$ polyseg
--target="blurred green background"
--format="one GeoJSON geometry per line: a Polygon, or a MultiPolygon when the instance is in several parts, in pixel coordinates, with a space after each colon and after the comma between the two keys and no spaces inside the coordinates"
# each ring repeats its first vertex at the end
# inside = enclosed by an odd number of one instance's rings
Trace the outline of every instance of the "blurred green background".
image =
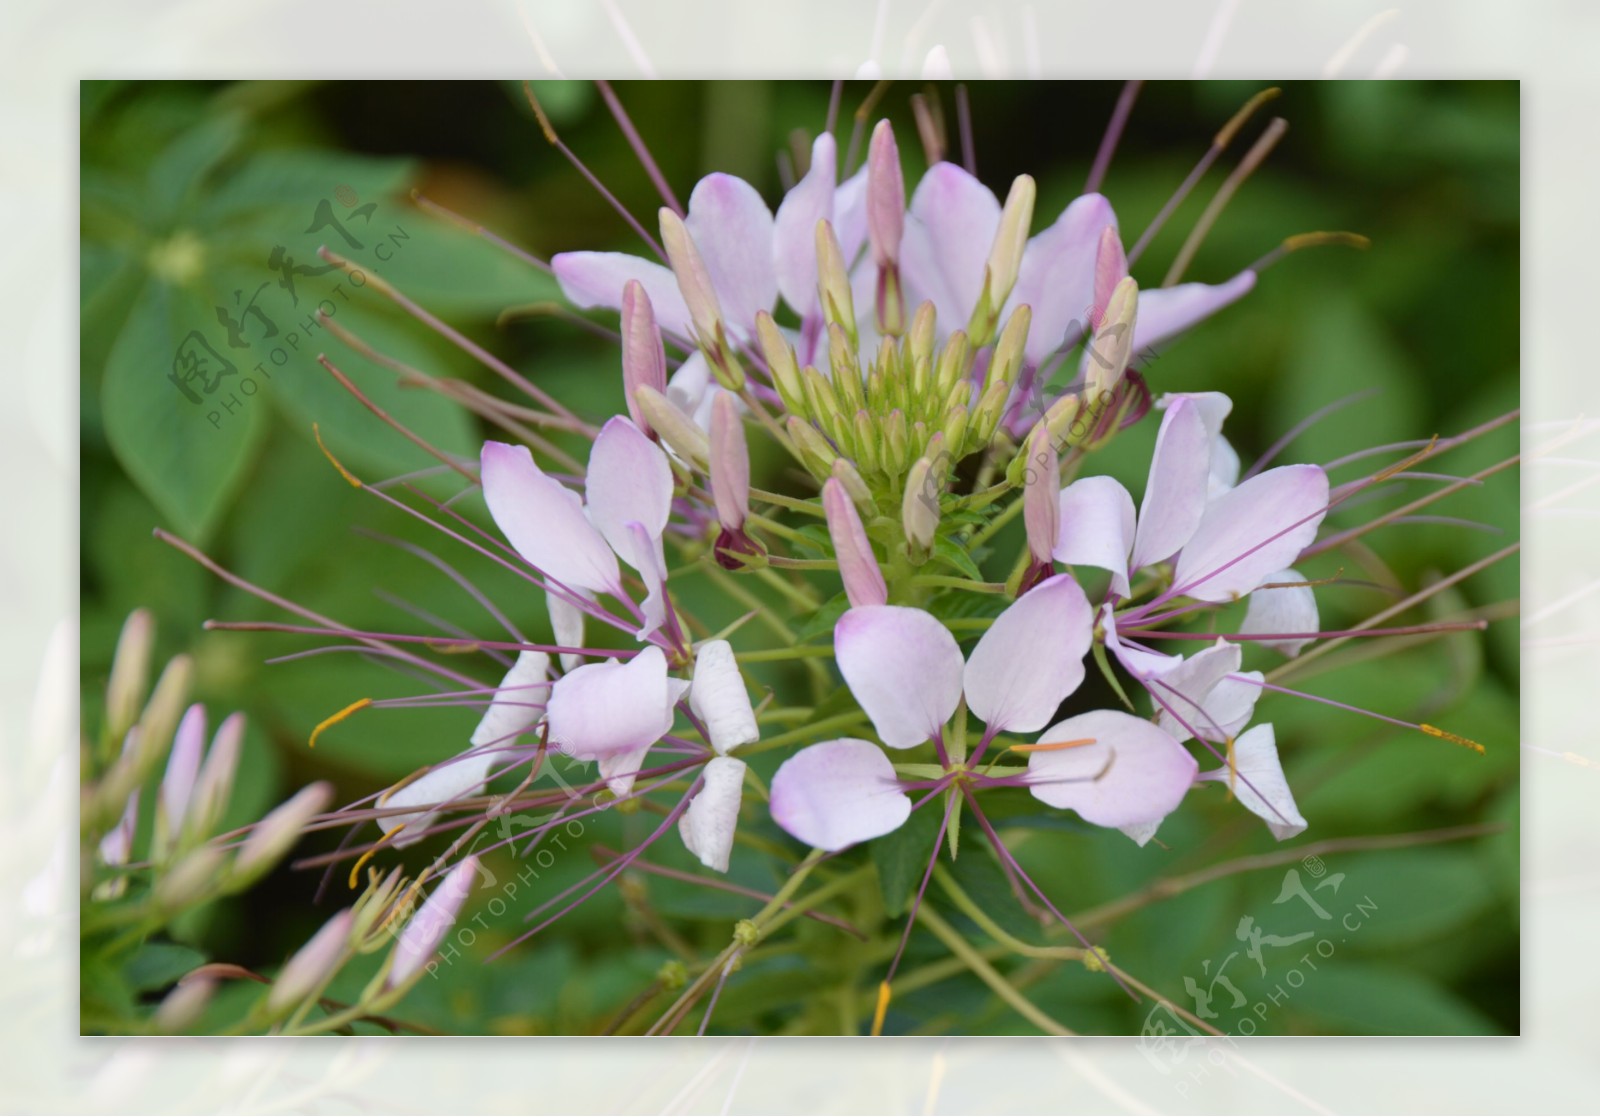
{"type": "MultiPolygon", "coordinates": [[[[430,460],[372,417],[315,364],[321,350],[402,422],[444,449],[471,454],[485,433],[467,413],[364,360],[308,321],[321,299],[376,348],[422,369],[508,394],[488,371],[345,275],[312,273],[321,242],[372,270],[580,411],[598,417],[622,406],[616,348],[556,316],[500,313],[559,297],[548,278],[410,202],[412,188],[543,257],[575,247],[639,249],[624,223],[542,138],[517,83],[109,83],[82,86],[82,667],[86,703],[97,703],[119,624],[138,605],[157,612],[163,653],[196,652],[199,696],[217,718],[236,708],[251,715],[235,821],[245,821],[311,778],[332,778],[350,800],[460,748],[475,718],[459,709],[364,713],[306,750],[310,728],[358,696],[408,693],[409,682],[352,657],[264,661],[309,645],[283,636],[201,631],[204,619],[283,619],[151,538],[156,525],[191,540],[245,579],[360,628],[426,631],[410,607],[484,634],[493,622],[437,569],[364,533],[398,536],[446,551],[438,538],[343,483],[316,449],[310,424],[356,473],[372,479],[426,467],[430,460]],[[198,336],[206,371],[185,390],[168,376],[198,336]]],[[[1220,282],[1297,232],[1346,228],[1372,238],[1371,250],[1312,249],[1278,262],[1246,300],[1163,349],[1146,373],[1156,391],[1222,389],[1236,400],[1227,431],[1247,463],[1317,407],[1372,388],[1376,393],[1303,433],[1279,460],[1327,462],[1370,445],[1456,432],[1518,406],[1519,90],[1515,83],[1323,83],[1289,84],[1153,242],[1134,274],[1156,283],[1223,175],[1272,113],[1290,120],[1288,136],[1220,218],[1186,277],[1220,282]]],[[[1260,1032],[1514,1033],[1518,1030],[1516,562],[1514,556],[1475,576],[1414,617],[1477,609],[1497,618],[1486,636],[1458,635],[1306,674],[1305,689],[1403,718],[1438,723],[1484,741],[1486,756],[1289,698],[1264,699],[1313,840],[1492,822],[1505,832],[1449,844],[1327,857],[1344,879],[1337,911],[1366,896],[1377,911],[1305,984],[1254,1023],[1260,1032]]],[[[652,878],[640,907],[612,891],[496,964],[458,964],[414,993],[401,1015],[453,1032],[580,1032],[600,1030],[670,955],[648,926],[656,914],[714,949],[749,903],[652,878]]],[[[710,169],[745,176],[774,204],[781,190],[777,153],[824,124],[828,83],[621,83],[616,88],[680,198],[710,169]]],[[[1039,181],[1038,230],[1081,188],[1120,87],[1106,84],[982,83],[969,87],[978,173],[997,193],[1024,171],[1039,181]]],[[[1273,847],[1258,821],[1218,800],[1187,804],[1162,830],[1163,849],[1015,823],[1019,855],[1068,912],[1085,911],[1156,879],[1273,847]]],[[[1139,912],[1107,936],[1114,961],[1174,998],[1240,948],[1233,931],[1242,914],[1272,925],[1281,869],[1230,878],[1139,912]]],[[[1256,83],[1148,83],[1104,185],[1131,243],[1256,83]]],[[[1304,572],[1418,587],[1516,539],[1519,488],[1513,471],[1429,509],[1476,524],[1407,524],[1374,531],[1362,552],[1319,557],[1304,572]]],[[[185,932],[205,956],[272,968],[333,909],[311,906],[318,873],[285,871],[185,932]]],[[[659,201],[592,86],[534,83],[561,136],[646,225],[659,201]]],[[[839,1006],[813,1004],[817,976],[793,955],[752,968],[723,995],[714,1031],[841,1027],[839,1006]]],[[[1029,1028],[971,977],[955,975],[896,1002],[892,1027],[1001,1032],[1029,1028]]],[[[1060,965],[1030,976],[1030,996],[1079,1031],[1137,1031],[1141,1017],[1105,978],[1060,965]]],[[[467,563],[468,573],[530,632],[544,631],[543,608],[512,580],[467,563]]],[[[1096,460],[1141,492],[1154,424],[1144,423],[1096,460]]],[[[1335,586],[1319,593],[1325,624],[1358,621],[1394,599],[1379,590],[1335,586]]],[[[1463,475],[1517,452],[1514,424],[1428,467],[1463,475]]],[[[1036,933],[973,855],[957,871],[1020,934],[1036,933]]],[[[906,83],[884,93],[913,182],[922,164],[906,83]]],[[[586,840],[623,849],[655,823],[639,816],[605,819],[586,840]]],[[[1434,487],[1417,481],[1329,518],[1347,527],[1434,487]]],[[[830,964],[872,988],[882,964],[828,941],[830,964]]],[[[692,578],[679,591],[712,622],[735,611],[692,578]]],[[[1254,1004],[1274,986],[1239,957],[1228,971],[1254,1004]]],[[[594,866],[578,849],[545,875],[562,885],[594,866]]],[[[770,890],[771,869],[736,860],[734,878],[770,890]]],[[[944,948],[919,931],[906,966],[938,959],[944,948]]],[[[873,87],[849,83],[843,92],[843,125],[873,87]]],[[[517,933],[514,913],[491,925],[479,948],[517,933]]],[[[938,89],[957,155],[953,90],[938,89]]],[[[683,867],[669,840],[651,856],[683,867]]]]}

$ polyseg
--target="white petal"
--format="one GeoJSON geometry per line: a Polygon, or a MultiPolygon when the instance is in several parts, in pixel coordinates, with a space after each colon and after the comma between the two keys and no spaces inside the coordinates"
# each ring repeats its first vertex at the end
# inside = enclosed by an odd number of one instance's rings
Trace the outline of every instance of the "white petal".
{"type": "Polygon", "coordinates": [[[673,693],[668,681],[666,659],[660,648],[651,645],[626,662],[611,660],[581,666],[555,682],[548,702],[547,715],[550,742],[579,759],[596,759],[648,748],[669,731],[673,721],[673,693]]]}
{"type": "MultiPolygon", "coordinates": [[[[1265,820],[1274,836],[1281,841],[1303,832],[1308,824],[1297,808],[1282,768],[1275,742],[1275,734],[1271,723],[1254,727],[1236,739],[1234,747],[1234,774],[1231,784],[1235,796],[1242,805],[1265,820]]],[[[1199,775],[1199,779],[1229,785],[1230,779],[1229,767],[1225,766],[1199,775]]]]}
{"type": "MultiPolygon", "coordinates": [[[[439,806],[478,795],[488,782],[490,771],[511,763],[511,755],[499,747],[490,746],[469,749],[442,764],[381,800],[378,805],[384,808],[396,808],[416,806],[439,806]]],[[[438,814],[438,810],[422,810],[414,813],[382,816],[376,820],[379,827],[386,831],[398,826],[405,827],[391,842],[396,848],[403,848],[423,839],[425,831],[438,814]]]]}
{"type": "Polygon", "coordinates": [[[742,674],[737,664],[730,644],[724,640],[712,640],[697,648],[689,701],[691,710],[704,724],[710,737],[710,744],[717,753],[726,754],[738,746],[759,740],[759,730],[742,674]]]}
{"type": "Polygon", "coordinates": [[[727,871],[737,824],[746,765],[733,757],[719,756],[709,761],[703,772],[704,784],[679,820],[679,833],[686,847],[707,867],[719,872],[727,871]]]}
{"type": "MultiPolygon", "coordinates": [[[[1249,596],[1246,614],[1240,626],[1240,632],[1245,634],[1308,633],[1317,632],[1320,626],[1319,614],[1313,590],[1309,585],[1283,585],[1272,588],[1255,589],[1249,596]]],[[[1296,656],[1312,638],[1306,637],[1283,640],[1263,640],[1256,643],[1275,649],[1290,657],[1296,656]]],[[[1267,576],[1265,586],[1273,586],[1277,583],[1301,583],[1306,580],[1292,567],[1267,576]]]]}
{"type": "Polygon", "coordinates": [[[673,486],[671,466],[664,452],[626,417],[618,416],[608,421],[598,434],[590,454],[585,481],[588,517],[620,559],[642,573],[650,553],[640,554],[627,525],[639,522],[652,538],[660,539],[670,516],[673,486]]]}
{"type": "Polygon", "coordinates": [[[490,441],[484,444],[481,457],[483,493],[492,517],[513,548],[535,569],[568,587],[594,592],[620,593],[620,576],[615,556],[605,539],[586,518],[580,497],[543,472],[533,460],[528,448],[490,441]]]}
{"type": "Polygon", "coordinates": [[[601,777],[607,781],[608,790],[619,799],[628,796],[632,790],[638,773],[642,770],[649,750],[647,746],[636,750],[603,756],[598,759],[598,770],[601,777]]]}
{"type": "Polygon", "coordinates": [[[970,710],[985,723],[990,733],[1014,731],[1031,732],[1050,722],[1061,702],[1078,688],[1085,675],[1083,660],[1092,643],[1092,610],[1072,576],[1060,573],[1040,583],[1001,613],[975,646],[964,672],[964,690],[970,710]]]}
{"type": "Polygon", "coordinates": [[[1128,561],[1135,533],[1135,514],[1132,499],[1125,488],[1113,478],[1098,475],[1079,479],[1061,490],[1059,501],[1059,532],[1053,559],[1068,565],[1086,565],[1110,571],[1112,590],[1123,598],[1129,595],[1128,561]]]}
{"type": "MultiPolygon", "coordinates": [[[[546,593],[547,608],[556,645],[566,647],[584,647],[586,613],[560,593],[546,593]]],[[[560,653],[560,661],[564,672],[571,671],[583,662],[583,656],[577,653],[560,653]]]]}
{"type": "Polygon", "coordinates": [[[1159,726],[1181,742],[1197,734],[1205,741],[1221,742],[1238,733],[1250,720],[1261,689],[1257,684],[1265,679],[1259,672],[1239,673],[1241,648],[1218,639],[1217,643],[1192,655],[1146,684],[1160,700],[1157,704],[1159,726]]]}
{"type": "Polygon", "coordinates": [[[701,179],[690,196],[686,225],[710,277],[730,332],[738,338],[753,338],[756,312],[773,309],[778,292],[773,260],[774,219],[758,192],[747,182],[729,174],[714,173],[701,179]]]}
{"type": "Polygon", "coordinates": [[[1229,601],[1248,593],[1267,580],[1268,575],[1289,565],[1313,540],[1327,509],[1329,489],[1326,473],[1315,465],[1291,465],[1268,470],[1248,480],[1212,502],[1180,554],[1174,570],[1174,591],[1204,601],[1229,601]]]}
{"type": "Polygon", "coordinates": [[[505,747],[512,744],[516,736],[538,723],[544,717],[544,707],[550,691],[550,656],[545,652],[528,650],[520,653],[498,687],[490,704],[470,738],[472,745],[505,747]]]}

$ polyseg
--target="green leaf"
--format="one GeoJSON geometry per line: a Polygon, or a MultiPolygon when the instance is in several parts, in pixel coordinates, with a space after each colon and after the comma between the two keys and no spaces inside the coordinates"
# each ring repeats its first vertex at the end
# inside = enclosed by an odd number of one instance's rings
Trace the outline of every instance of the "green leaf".
{"type": "Polygon", "coordinates": [[[207,175],[232,153],[243,137],[243,118],[236,114],[225,114],[210,117],[178,137],[158,156],[147,177],[146,197],[149,217],[156,228],[164,228],[177,221],[196,197],[207,175]]]}
{"type": "Polygon", "coordinates": [[[175,943],[149,942],[140,947],[129,959],[123,968],[123,979],[135,993],[162,989],[170,985],[183,975],[206,962],[206,956],[191,947],[175,943]]]}
{"type": "Polygon", "coordinates": [[[838,620],[849,607],[849,601],[847,595],[841,592],[818,607],[812,614],[797,635],[798,642],[802,644],[826,637],[830,639],[834,628],[838,620]]]}
{"type": "Polygon", "coordinates": [[[983,576],[965,548],[948,538],[940,537],[935,540],[932,552],[932,557],[976,582],[986,581],[983,576]]]}
{"type": "Polygon", "coordinates": [[[886,912],[894,919],[905,913],[935,851],[934,846],[941,818],[934,803],[919,811],[914,811],[906,823],[896,830],[870,843],[872,858],[877,872],[886,912]]]}
{"type": "Polygon", "coordinates": [[[264,428],[267,411],[259,397],[262,389],[246,350],[231,349],[216,323],[215,307],[197,293],[152,282],[144,290],[108,357],[101,399],[106,436],[123,467],[178,532],[197,541],[211,530],[246,471],[264,428]],[[186,354],[204,361],[213,391],[207,392],[200,376],[187,384],[193,400],[172,380],[186,354]]]}
{"type": "MultiPolygon", "coordinates": [[[[325,198],[334,203],[333,212],[340,216],[366,202],[378,202],[379,211],[395,207],[393,197],[403,191],[413,176],[413,164],[407,160],[365,158],[344,153],[316,150],[290,149],[258,153],[208,195],[200,205],[195,219],[201,228],[229,228],[243,232],[260,232],[269,237],[311,236],[320,242],[328,233],[308,234],[303,232],[313,221],[318,203],[325,198]]],[[[263,259],[271,244],[261,243],[263,259]]],[[[338,249],[336,232],[329,245],[338,249]]]]}
{"type": "MultiPolygon", "coordinates": [[[[1315,972],[1306,972],[1303,984],[1291,990],[1280,1008],[1287,1015],[1306,1015],[1321,1023],[1320,1031],[1335,1034],[1415,1035],[1489,1035],[1501,1033],[1494,1023],[1460,998],[1436,984],[1397,967],[1340,962],[1323,964],[1315,972]]],[[[1268,1003],[1267,1021],[1273,1020],[1272,1005],[1268,1003]]],[[[1278,1031],[1302,1031],[1281,1026],[1278,1031]]]]}

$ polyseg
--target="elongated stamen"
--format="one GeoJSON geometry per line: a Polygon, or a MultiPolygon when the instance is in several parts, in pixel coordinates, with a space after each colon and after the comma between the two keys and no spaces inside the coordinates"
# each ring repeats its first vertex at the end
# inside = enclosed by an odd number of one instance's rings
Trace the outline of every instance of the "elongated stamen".
{"type": "Polygon", "coordinates": [[[947,803],[926,869],[908,910],[905,927],[885,977],[880,984],[871,1034],[876,1037],[882,1034],[882,1026],[890,998],[891,984],[902,958],[935,865],[942,850],[944,838],[952,815],[959,801],[955,790],[946,791],[947,803]]]}
{"type": "Polygon", "coordinates": [[[457,472],[474,485],[479,481],[477,475],[443,452],[396,419],[359,389],[349,378],[323,354],[318,354],[316,360],[348,392],[382,422],[429,455],[457,472]]]}
{"type": "Polygon", "coordinates": [[[931,166],[943,160],[947,149],[941,119],[935,115],[935,110],[923,94],[912,95],[911,103],[918,133],[924,149],[926,162],[931,166]]]}
{"type": "Polygon", "coordinates": [[[499,236],[484,226],[448,208],[413,189],[411,195],[413,202],[426,211],[443,219],[484,240],[517,259],[547,274],[554,274],[550,264],[515,244],[499,236]]]}
{"type": "Polygon", "coordinates": [[[967,88],[965,83],[957,83],[955,90],[958,129],[962,152],[964,169],[971,175],[977,177],[974,138],[967,88]]]}
{"type": "Polygon", "coordinates": [[[572,424],[572,428],[592,438],[598,432],[591,426],[584,423],[569,409],[508,365],[420,306],[371,270],[362,268],[324,246],[318,249],[319,257],[351,274],[361,274],[368,285],[425,325],[520,390],[572,424]]]}
{"type": "Polygon", "coordinates": [[[1150,242],[1214,163],[1231,143],[1233,138],[1259,107],[1278,96],[1281,91],[1275,86],[1255,94],[1224,126],[1215,136],[1211,145],[1177,190],[1147,227],[1129,252],[1127,262],[1130,267],[1138,260],[1150,242]]]}
{"type": "Polygon", "coordinates": [[[1241,674],[1231,674],[1226,677],[1233,681],[1244,683],[1343,710],[1454,743],[1481,754],[1486,754],[1486,748],[1481,743],[1426,723],[1415,723],[1314,694],[1251,678],[1241,674]]]}
{"type": "Polygon", "coordinates": [[[1382,515],[1370,522],[1327,537],[1312,544],[1302,552],[1302,558],[1308,558],[1338,546],[1411,514],[1465,488],[1480,483],[1488,477],[1519,464],[1521,459],[1520,454],[1512,456],[1445,487],[1382,515]]]}
{"type": "Polygon", "coordinates": [[[1345,231],[1313,231],[1288,237],[1277,247],[1254,262],[1245,269],[1259,274],[1289,254],[1307,248],[1335,245],[1367,250],[1371,245],[1370,238],[1357,233],[1345,231]]]}
{"type": "Polygon", "coordinates": [[[332,726],[339,723],[360,710],[373,704],[373,700],[369,697],[363,697],[347,706],[319,723],[313,730],[308,740],[308,747],[314,748],[321,733],[332,726]]]}
{"type": "Polygon", "coordinates": [[[524,82],[523,87],[525,95],[535,115],[542,133],[548,143],[557,149],[664,263],[666,258],[664,250],[659,243],[648,231],[604,185],[559,137],[534,92],[531,82],[524,82]]]}
{"type": "Polygon", "coordinates": [[[865,133],[866,127],[877,104],[892,83],[888,79],[876,82],[853,115],[852,132],[840,176],[841,180],[848,179],[854,172],[862,138],[865,133]]]}
{"type": "Polygon", "coordinates": [[[1164,289],[1178,283],[1212,226],[1237,190],[1277,144],[1289,127],[1284,118],[1274,118],[1261,136],[1225,180],[1184,243],[1161,284],[1164,289]]]}
{"type": "Polygon", "coordinates": [[[612,649],[592,647],[577,647],[549,644],[527,644],[511,641],[493,641],[401,633],[375,633],[352,629],[313,627],[274,622],[235,622],[208,620],[204,626],[207,630],[251,631],[270,631],[314,635],[332,635],[350,638],[400,643],[419,643],[444,654],[473,652],[488,649],[508,651],[539,651],[551,654],[577,654],[587,656],[629,659],[640,653],[634,649],[612,649]]]}
{"type": "Polygon", "coordinates": [[[1087,194],[1098,192],[1108,170],[1117,145],[1123,132],[1135,101],[1143,85],[1143,81],[1127,81],[1120,93],[1111,118],[1098,150],[1083,192],[1087,194]]]}
{"type": "Polygon", "coordinates": [[[359,525],[355,528],[356,534],[399,549],[427,563],[449,578],[483,608],[488,615],[503,627],[513,639],[524,644],[528,642],[514,622],[500,610],[488,596],[450,563],[418,544],[381,533],[359,525]]]}
{"type": "Polygon", "coordinates": [[[1325,419],[1348,407],[1379,395],[1381,389],[1373,387],[1344,397],[1319,408],[1298,422],[1285,434],[1273,443],[1239,478],[1241,484],[1256,475],[1301,435],[1325,419]]]}
{"type": "Polygon", "coordinates": [[[357,887],[361,868],[398,834],[405,829],[404,823],[385,830],[381,838],[357,858],[352,866],[347,881],[348,887],[354,891],[357,887]]]}
{"type": "Polygon", "coordinates": [[[665,203],[682,216],[685,211],[649,151],[608,81],[597,79],[596,84],[602,97],[646,173],[656,187],[665,203]]]}

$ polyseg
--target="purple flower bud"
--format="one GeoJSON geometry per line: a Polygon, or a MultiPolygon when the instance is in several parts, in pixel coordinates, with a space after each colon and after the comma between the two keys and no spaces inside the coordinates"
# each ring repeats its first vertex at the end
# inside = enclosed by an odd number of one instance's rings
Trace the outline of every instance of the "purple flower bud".
{"type": "Polygon", "coordinates": [[[711,448],[710,481],[718,518],[723,528],[731,532],[739,532],[743,527],[748,511],[750,484],[750,465],[746,439],[735,396],[721,391],[714,400],[711,421],[711,448]]]}
{"type": "Polygon", "coordinates": [[[1028,442],[1028,464],[1025,472],[1024,517],[1029,549],[1035,564],[1050,566],[1059,531],[1060,460],[1057,450],[1046,426],[1042,423],[1035,426],[1028,442]]]}
{"type": "Polygon", "coordinates": [[[297,841],[307,823],[326,808],[333,798],[333,786],[325,780],[307,786],[260,821],[240,848],[234,868],[236,875],[248,878],[264,873],[297,841]]]}
{"type": "Polygon", "coordinates": [[[206,718],[204,707],[197,703],[187,709],[178,726],[160,789],[160,797],[158,802],[155,857],[160,861],[172,852],[189,806],[205,746],[206,718]]]}
{"type": "Polygon", "coordinates": [[[867,201],[868,232],[875,262],[880,269],[895,267],[898,262],[905,217],[905,191],[900,159],[890,122],[886,118],[877,124],[872,134],[868,158],[867,201]]]}
{"type": "Polygon", "coordinates": [[[621,309],[622,354],[625,395],[629,413],[635,424],[647,433],[652,433],[635,399],[636,389],[643,385],[663,394],[666,390],[666,368],[662,340],[651,302],[642,284],[637,280],[630,280],[624,290],[621,309]]]}
{"type": "Polygon", "coordinates": [[[469,856],[462,861],[438,885],[401,933],[393,955],[393,962],[385,987],[393,990],[405,984],[414,977],[432,957],[451,930],[468,893],[477,870],[477,857],[469,856]]]}
{"type": "Polygon", "coordinates": [[[195,785],[185,823],[185,830],[192,835],[204,837],[221,818],[229,800],[238,763],[245,724],[245,715],[236,712],[225,719],[216,731],[195,785]]]}
{"type": "Polygon", "coordinates": [[[349,946],[354,916],[353,909],[345,909],[335,915],[303,946],[285,964],[274,983],[267,1001],[267,1009],[274,1016],[281,1014],[318,992],[339,967],[349,946]]]}
{"type": "Polygon", "coordinates": [[[1112,294],[1119,282],[1128,275],[1128,264],[1116,226],[1108,224],[1102,230],[1096,257],[1094,281],[1093,304],[1090,316],[1090,328],[1098,329],[1106,313],[1112,294]]]}
{"type": "Polygon", "coordinates": [[[852,607],[887,604],[887,588],[859,515],[844,485],[836,478],[831,478],[823,485],[823,500],[826,517],[847,595],[852,607]]]}

